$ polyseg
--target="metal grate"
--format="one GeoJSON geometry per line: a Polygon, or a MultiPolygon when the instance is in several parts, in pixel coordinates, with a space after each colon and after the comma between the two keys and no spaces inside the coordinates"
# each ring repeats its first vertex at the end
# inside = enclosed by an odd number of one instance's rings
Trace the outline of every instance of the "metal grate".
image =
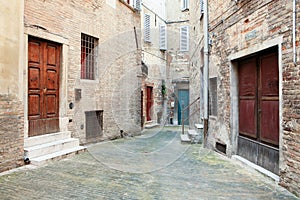
{"type": "Polygon", "coordinates": [[[221,144],[223,143],[216,142],[216,149],[220,152],[226,155],[226,153],[227,145],[225,144],[221,144]]]}
{"type": "Polygon", "coordinates": [[[97,110],[99,111],[89,111],[85,112],[86,122],[86,139],[95,139],[99,137],[103,134],[103,111],[101,110],[97,110]]]}
{"type": "Polygon", "coordinates": [[[83,79],[87,79],[94,80],[95,78],[95,72],[97,64],[98,46],[98,39],[91,36],[85,35],[86,34],[81,34],[81,78],[83,79]]]}

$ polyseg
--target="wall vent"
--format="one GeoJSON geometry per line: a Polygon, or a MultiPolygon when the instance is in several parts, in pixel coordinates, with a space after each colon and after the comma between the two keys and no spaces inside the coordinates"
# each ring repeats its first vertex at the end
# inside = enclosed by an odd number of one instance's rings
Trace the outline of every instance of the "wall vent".
{"type": "Polygon", "coordinates": [[[226,144],[221,144],[223,143],[216,142],[216,149],[217,151],[226,155],[226,150],[227,148],[226,144]]]}
{"type": "Polygon", "coordinates": [[[85,112],[86,128],[86,139],[90,141],[91,140],[99,138],[103,133],[103,110],[98,110],[94,111],[87,111],[85,112]]]}

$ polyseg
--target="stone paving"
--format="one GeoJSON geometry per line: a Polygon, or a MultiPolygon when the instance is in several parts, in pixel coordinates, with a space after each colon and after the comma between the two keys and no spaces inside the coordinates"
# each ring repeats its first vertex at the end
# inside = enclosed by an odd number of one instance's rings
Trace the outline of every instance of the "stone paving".
{"type": "Polygon", "coordinates": [[[229,159],[210,150],[202,148],[201,144],[189,145],[180,143],[180,132],[173,128],[164,128],[145,132],[142,136],[105,142],[89,146],[87,152],[62,160],[53,162],[38,168],[27,167],[12,173],[2,173],[0,177],[0,199],[90,199],[105,199],[152,200],[165,199],[169,200],[194,199],[252,199],[299,199],[268,178],[253,170],[248,169],[229,159]]]}

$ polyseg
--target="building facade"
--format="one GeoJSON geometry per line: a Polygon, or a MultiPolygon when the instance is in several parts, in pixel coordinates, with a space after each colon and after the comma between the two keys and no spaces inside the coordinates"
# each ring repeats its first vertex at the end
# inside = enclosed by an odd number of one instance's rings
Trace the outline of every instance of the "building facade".
{"type": "Polygon", "coordinates": [[[120,137],[126,133],[135,134],[140,134],[141,128],[141,70],[140,1],[107,0],[91,1],[78,0],[74,1],[13,1],[8,3],[1,1],[1,13],[0,17],[2,28],[0,32],[1,40],[1,56],[0,61],[1,75],[1,105],[0,110],[1,134],[0,153],[1,159],[0,172],[23,165],[25,157],[27,162],[35,160],[50,159],[55,156],[77,152],[83,148],[78,145],[120,137]]]}
{"type": "MultiPolygon", "coordinates": [[[[189,23],[189,6],[188,1],[179,0],[174,2],[163,0],[154,2],[144,0],[142,6],[143,59],[144,68],[147,69],[147,74],[144,78],[143,94],[144,98],[143,103],[143,118],[145,123],[153,122],[161,124],[171,124],[176,125],[181,124],[181,108],[187,106],[189,101],[189,46],[190,42],[188,21],[189,23]]],[[[188,110],[184,114],[188,117],[188,110]]],[[[186,124],[189,123],[187,119],[186,124]]]]}
{"type": "Polygon", "coordinates": [[[140,118],[135,116],[140,116],[140,88],[141,81],[139,77],[141,53],[136,45],[140,44],[138,28],[140,24],[140,14],[131,4],[125,1],[68,1],[64,2],[58,1],[33,1],[25,1],[25,39],[29,54],[24,60],[29,69],[24,79],[25,91],[33,92],[25,102],[25,124],[29,124],[25,131],[25,137],[35,135],[43,134],[47,132],[63,131],[67,130],[72,131],[72,136],[80,139],[81,143],[93,142],[117,136],[121,131],[134,133],[140,130],[140,118]],[[44,52],[53,54],[51,58],[56,60],[51,61],[51,65],[60,65],[58,71],[50,68],[41,70],[47,71],[45,77],[36,77],[35,67],[31,67],[31,53],[34,58],[37,50],[35,46],[37,43],[47,46],[52,45],[53,49],[44,52]],[[41,115],[34,112],[39,109],[29,106],[43,100],[43,98],[37,99],[34,91],[35,83],[27,84],[27,80],[37,80],[47,77],[43,87],[53,89],[46,96],[51,105],[46,103],[50,110],[38,110],[49,114],[46,121],[36,120],[36,115],[41,115]],[[51,126],[50,130],[45,130],[41,133],[33,129],[39,129],[39,123],[46,123],[46,127],[51,126]],[[53,120],[48,121],[53,116],[53,120]]]}
{"type": "MultiPolygon", "coordinates": [[[[213,0],[208,0],[209,13],[209,39],[210,43],[209,62],[209,117],[208,134],[205,142],[208,147],[214,149],[227,155],[245,159],[269,171],[279,178],[280,184],[295,194],[299,195],[300,185],[299,167],[300,165],[298,152],[300,139],[299,134],[298,96],[299,68],[299,15],[300,1],[290,1],[281,0],[271,1],[242,1],[244,0],[222,2],[213,0]]],[[[198,38],[203,37],[201,12],[198,11],[201,6],[195,5],[196,10],[192,11],[193,15],[191,19],[194,27],[200,27],[198,38]]],[[[197,75],[201,73],[201,64],[195,68],[196,75],[191,77],[191,85],[199,85],[203,95],[203,79],[197,75]]],[[[201,49],[198,49],[198,61],[202,61],[201,49]]]]}
{"type": "Polygon", "coordinates": [[[0,2],[0,19],[1,23],[0,38],[0,96],[0,157],[0,172],[14,168],[23,165],[24,145],[24,118],[23,114],[24,112],[23,103],[24,105],[22,90],[23,92],[23,85],[22,56],[24,55],[23,50],[23,17],[24,3],[16,0],[9,2],[2,0],[0,2]]]}

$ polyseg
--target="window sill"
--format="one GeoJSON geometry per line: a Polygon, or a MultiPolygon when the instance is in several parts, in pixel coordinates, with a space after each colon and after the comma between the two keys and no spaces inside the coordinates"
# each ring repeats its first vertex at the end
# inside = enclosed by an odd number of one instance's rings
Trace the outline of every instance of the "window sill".
{"type": "Polygon", "coordinates": [[[94,84],[98,83],[98,80],[97,79],[93,80],[89,79],[80,79],[80,83],[83,83],[94,84]]]}
{"type": "Polygon", "coordinates": [[[185,8],[185,9],[180,10],[183,12],[188,12],[189,10],[189,8],[185,8]]]}

